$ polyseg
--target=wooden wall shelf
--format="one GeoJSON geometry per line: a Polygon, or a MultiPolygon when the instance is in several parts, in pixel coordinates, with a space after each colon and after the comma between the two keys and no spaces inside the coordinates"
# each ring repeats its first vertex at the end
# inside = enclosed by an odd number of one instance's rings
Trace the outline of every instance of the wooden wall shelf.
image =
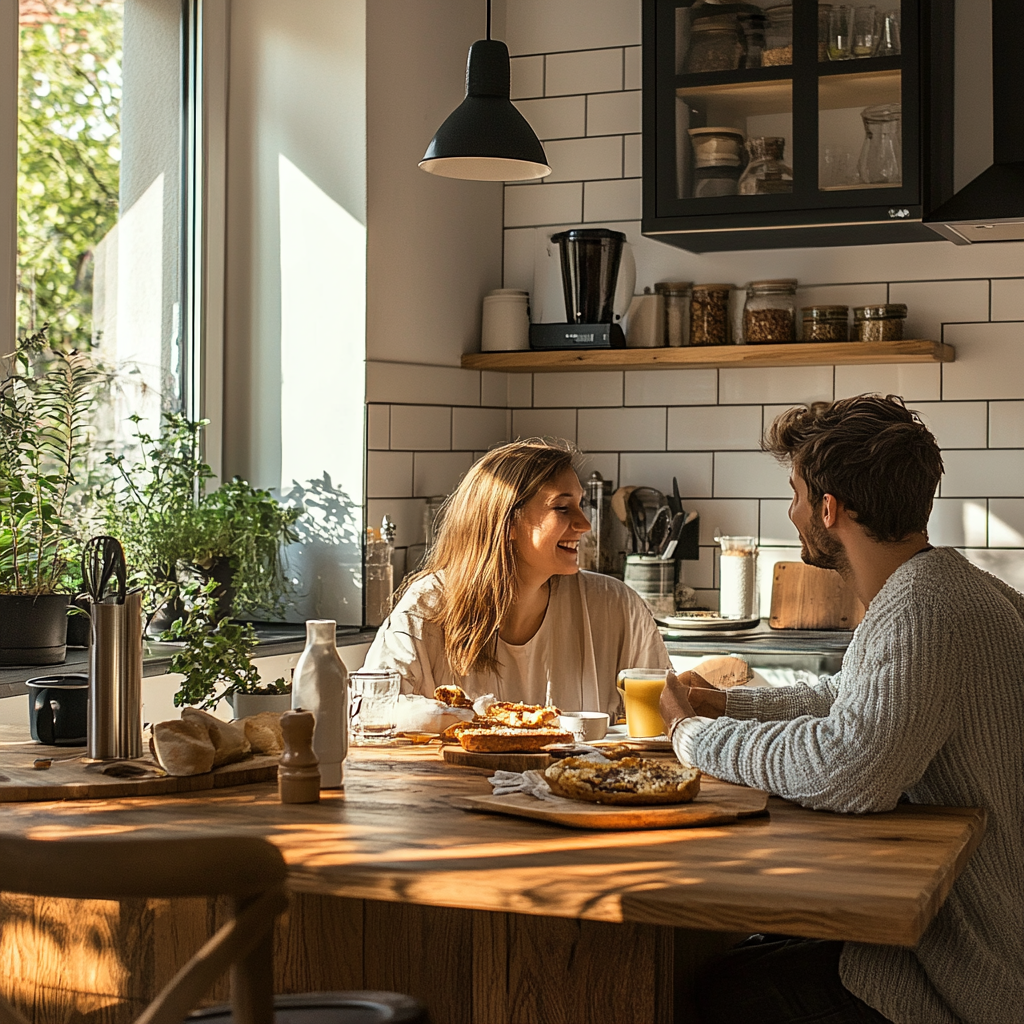
{"type": "Polygon", "coordinates": [[[955,351],[952,346],[929,340],[905,340],[892,342],[805,343],[765,345],[738,345],[674,348],[638,349],[607,349],[471,353],[462,356],[462,368],[510,372],[540,372],[669,368],[674,369],[740,367],[762,367],[904,363],[941,363],[954,361],[955,351]]]}

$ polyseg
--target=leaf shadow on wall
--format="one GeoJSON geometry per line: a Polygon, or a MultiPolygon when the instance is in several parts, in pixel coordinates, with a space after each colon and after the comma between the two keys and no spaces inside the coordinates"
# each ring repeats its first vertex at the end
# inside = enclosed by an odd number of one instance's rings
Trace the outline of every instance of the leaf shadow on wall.
{"type": "Polygon", "coordinates": [[[290,575],[297,577],[298,585],[294,611],[300,618],[334,618],[339,624],[362,625],[362,507],[354,502],[349,495],[335,486],[329,473],[325,471],[322,478],[300,482],[293,480],[290,490],[280,496],[284,502],[302,505],[306,512],[294,526],[300,539],[286,550],[290,575]]]}

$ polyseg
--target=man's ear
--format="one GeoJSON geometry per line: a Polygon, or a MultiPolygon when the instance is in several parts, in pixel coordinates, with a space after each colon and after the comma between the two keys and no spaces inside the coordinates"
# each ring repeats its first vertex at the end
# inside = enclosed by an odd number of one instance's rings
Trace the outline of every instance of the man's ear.
{"type": "Polygon", "coordinates": [[[837,523],[840,511],[842,507],[838,500],[832,495],[827,493],[823,496],[821,507],[822,523],[827,528],[833,528],[837,523]]]}

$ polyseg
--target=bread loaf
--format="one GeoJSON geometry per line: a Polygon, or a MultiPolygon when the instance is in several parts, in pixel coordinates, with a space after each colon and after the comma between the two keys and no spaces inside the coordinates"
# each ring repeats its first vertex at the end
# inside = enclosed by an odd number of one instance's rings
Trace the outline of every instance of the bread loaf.
{"type": "Polygon", "coordinates": [[[460,731],[458,738],[460,744],[466,751],[492,753],[537,751],[550,744],[572,742],[572,734],[553,728],[516,729],[504,727],[479,729],[471,726],[460,731]]]}

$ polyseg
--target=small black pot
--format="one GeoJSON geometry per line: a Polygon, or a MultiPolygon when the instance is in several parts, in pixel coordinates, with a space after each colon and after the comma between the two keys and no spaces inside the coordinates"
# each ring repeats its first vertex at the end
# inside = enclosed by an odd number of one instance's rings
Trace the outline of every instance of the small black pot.
{"type": "Polygon", "coordinates": [[[81,612],[68,615],[67,636],[67,647],[89,647],[90,619],[89,615],[90,604],[87,598],[79,597],[71,600],[71,606],[81,609],[81,612]]]}
{"type": "Polygon", "coordinates": [[[48,665],[64,663],[66,652],[69,595],[50,594],[33,596],[2,594],[0,598],[0,665],[48,665]]]}

